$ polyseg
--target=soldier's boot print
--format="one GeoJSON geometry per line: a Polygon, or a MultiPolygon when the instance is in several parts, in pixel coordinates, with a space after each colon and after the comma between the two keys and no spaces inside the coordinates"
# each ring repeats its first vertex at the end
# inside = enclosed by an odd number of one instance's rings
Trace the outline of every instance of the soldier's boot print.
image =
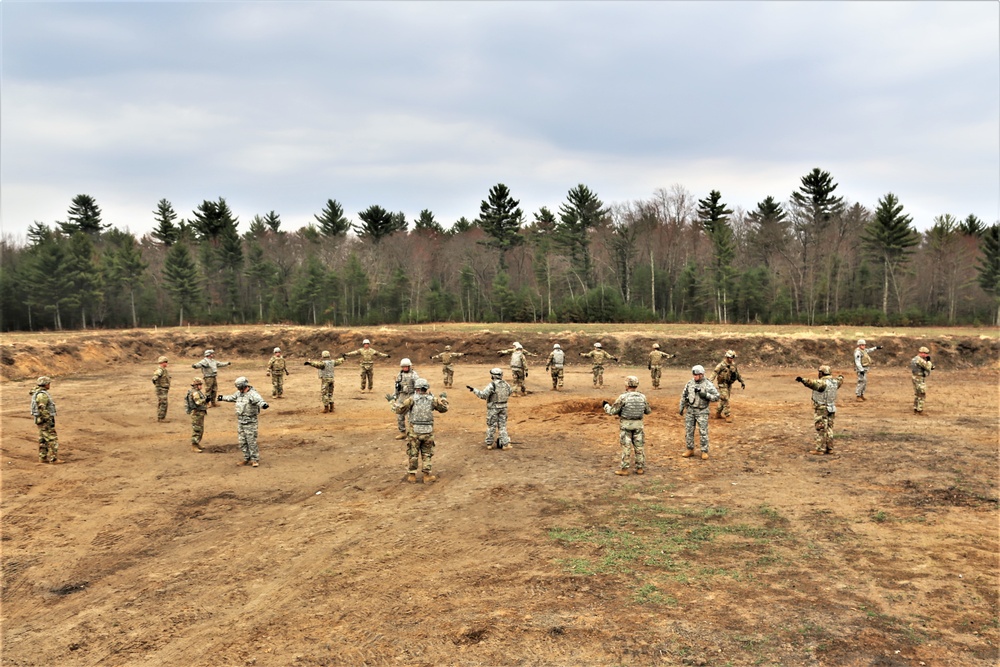
{"type": "Polygon", "coordinates": [[[407,474],[406,481],[409,483],[416,483],[417,479],[416,478],[416,473],[414,472],[410,472],[407,474]]]}

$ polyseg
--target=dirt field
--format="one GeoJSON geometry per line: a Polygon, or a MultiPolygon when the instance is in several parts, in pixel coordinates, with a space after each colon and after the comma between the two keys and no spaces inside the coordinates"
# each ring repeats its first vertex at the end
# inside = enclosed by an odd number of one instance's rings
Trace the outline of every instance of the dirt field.
{"type": "Polygon", "coordinates": [[[854,402],[850,355],[856,333],[684,332],[592,328],[575,332],[404,329],[374,332],[265,328],[182,330],[5,336],[2,352],[2,662],[5,667],[46,666],[603,665],[996,665],[999,657],[998,338],[971,333],[882,335],[866,403],[854,402]],[[290,360],[285,397],[260,416],[261,468],[240,468],[232,404],[209,410],[203,454],[191,452],[183,397],[203,348],[210,345],[233,366],[219,370],[225,392],[242,373],[269,399],[263,368],[274,344],[283,346],[290,360]],[[404,450],[385,402],[400,356],[409,355],[437,394],[441,369],[427,359],[446,342],[471,355],[458,361],[450,411],[437,417],[436,484],[406,484],[404,450]],[[693,363],[715,364],[730,345],[739,348],[747,389],[733,392],[734,423],[711,420],[711,460],[684,459],[678,396],[693,363]],[[484,449],[485,405],[463,387],[483,387],[514,336],[534,352],[528,395],[510,402],[511,451],[484,449]],[[647,419],[647,475],[617,477],[617,422],[599,408],[621,392],[626,374],[636,374],[655,411],[647,419]],[[360,393],[355,363],[338,367],[335,414],[321,414],[316,372],[300,363],[325,348],[337,353],[356,347],[363,334],[393,356],[375,367],[376,392],[360,393]],[[848,377],[840,394],[835,457],[809,456],[813,437],[809,392],[792,379],[810,373],[821,359],[848,377]],[[52,373],[62,466],[40,466],[28,406],[29,377],[52,373]],[[542,366],[553,341],[561,342],[574,362],[597,339],[624,361],[607,369],[605,389],[593,390],[588,366],[569,366],[564,392],[552,392],[542,366]],[[930,377],[926,417],[914,416],[907,361],[921,344],[931,344],[939,370],[930,377]],[[150,376],[161,351],[170,355],[173,380],[169,422],[157,425],[150,376]],[[642,356],[653,339],[681,355],[664,374],[664,390],[652,392],[642,356]]]}

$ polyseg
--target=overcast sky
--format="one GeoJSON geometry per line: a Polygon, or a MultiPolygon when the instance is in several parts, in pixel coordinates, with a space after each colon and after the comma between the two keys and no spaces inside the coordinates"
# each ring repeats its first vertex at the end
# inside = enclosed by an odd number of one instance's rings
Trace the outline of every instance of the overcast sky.
{"type": "Polygon", "coordinates": [[[650,198],[655,190],[679,184],[700,199],[716,188],[730,207],[752,208],[768,195],[784,202],[814,166],[830,172],[844,197],[873,209],[882,195],[893,191],[921,230],[939,214],[977,215],[989,224],[1000,218],[1000,5],[996,2],[193,2],[31,3],[2,1],[2,79],[0,83],[0,211],[4,233],[22,236],[30,223],[64,220],[72,197],[83,192],[96,198],[107,222],[140,234],[152,230],[155,203],[165,197],[184,218],[205,199],[226,198],[245,231],[253,215],[277,211],[288,231],[303,227],[332,198],[342,203],[350,219],[374,203],[413,219],[426,208],[446,227],[462,216],[474,219],[493,184],[506,183],[529,219],[542,205],[556,210],[570,188],[583,182],[608,204],[650,198]]]}

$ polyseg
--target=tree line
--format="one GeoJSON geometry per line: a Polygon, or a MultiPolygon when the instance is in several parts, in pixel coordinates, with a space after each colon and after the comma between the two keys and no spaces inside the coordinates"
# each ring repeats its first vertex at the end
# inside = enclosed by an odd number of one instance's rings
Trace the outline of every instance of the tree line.
{"type": "Polygon", "coordinates": [[[543,206],[528,219],[504,183],[491,187],[475,219],[463,217],[446,229],[427,208],[411,223],[404,214],[372,205],[350,220],[339,202],[330,198],[311,224],[294,231],[285,230],[276,211],[252,217],[244,231],[224,198],[203,201],[187,218],[180,218],[170,202],[162,198],[151,212],[154,230],[140,237],[104,222],[95,198],[84,193],[73,198],[64,221],[32,223],[24,241],[0,238],[0,328],[18,330],[281,322],[346,326],[437,321],[802,323],[807,324],[904,325],[1000,322],[1000,225],[986,226],[977,216],[938,215],[927,232],[918,232],[895,194],[887,193],[871,208],[844,199],[830,173],[816,168],[801,178],[800,186],[784,202],[767,195],[752,211],[729,207],[717,189],[698,199],[680,185],[658,190],[648,199],[607,205],[586,184],[573,187],[555,211],[543,206]]]}

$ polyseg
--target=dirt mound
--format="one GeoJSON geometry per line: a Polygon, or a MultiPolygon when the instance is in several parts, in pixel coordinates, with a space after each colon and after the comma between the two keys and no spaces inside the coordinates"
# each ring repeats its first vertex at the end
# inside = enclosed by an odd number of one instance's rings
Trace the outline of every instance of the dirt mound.
{"type": "Polygon", "coordinates": [[[571,400],[560,403],[553,406],[553,410],[560,414],[591,413],[603,413],[603,404],[601,400],[594,399],[592,400],[571,400]]]}

